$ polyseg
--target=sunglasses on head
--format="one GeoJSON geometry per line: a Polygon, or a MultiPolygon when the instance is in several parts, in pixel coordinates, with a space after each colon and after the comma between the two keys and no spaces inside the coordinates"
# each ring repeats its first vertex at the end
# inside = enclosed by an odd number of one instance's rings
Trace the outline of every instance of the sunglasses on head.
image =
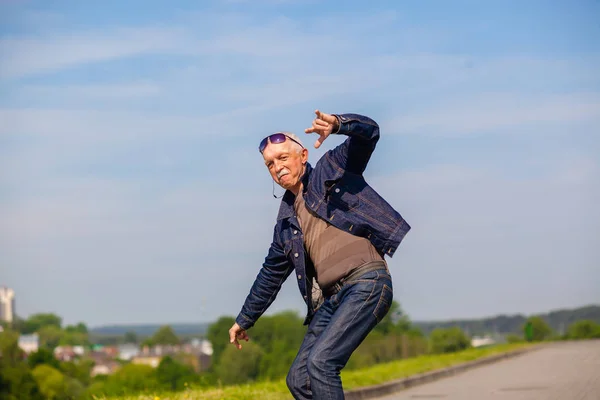
{"type": "Polygon", "coordinates": [[[259,151],[262,153],[266,147],[268,145],[269,141],[274,144],[279,144],[284,142],[288,139],[289,139],[300,145],[303,148],[302,144],[292,138],[288,136],[283,133],[276,133],[266,137],[260,142],[259,147],[259,151]]]}

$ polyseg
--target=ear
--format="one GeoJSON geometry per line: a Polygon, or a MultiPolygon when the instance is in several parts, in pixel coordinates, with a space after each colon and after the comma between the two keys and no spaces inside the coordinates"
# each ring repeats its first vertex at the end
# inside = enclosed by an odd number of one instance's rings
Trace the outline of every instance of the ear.
{"type": "Polygon", "coordinates": [[[308,159],[308,151],[305,147],[304,149],[302,149],[301,155],[302,163],[303,165],[307,163],[308,159]]]}

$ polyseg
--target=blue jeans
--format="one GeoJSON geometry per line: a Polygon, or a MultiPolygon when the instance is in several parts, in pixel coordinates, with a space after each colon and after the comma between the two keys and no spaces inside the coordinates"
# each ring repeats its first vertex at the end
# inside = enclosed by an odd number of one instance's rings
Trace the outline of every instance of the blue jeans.
{"type": "Polygon", "coordinates": [[[362,342],[368,334],[388,312],[393,298],[393,288],[390,274],[386,268],[367,272],[355,280],[346,282],[339,292],[326,299],[315,314],[309,326],[303,342],[287,376],[286,382],[289,389],[295,399],[322,399],[331,400],[344,398],[340,372],[354,351],[362,342]]]}

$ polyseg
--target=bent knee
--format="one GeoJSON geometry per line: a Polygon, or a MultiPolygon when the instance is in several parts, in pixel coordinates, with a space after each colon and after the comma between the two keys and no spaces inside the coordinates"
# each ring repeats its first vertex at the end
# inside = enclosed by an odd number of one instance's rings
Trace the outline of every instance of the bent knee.
{"type": "Polygon", "coordinates": [[[319,357],[318,355],[314,355],[309,357],[307,361],[307,365],[308,375],[313,378],[320,376],[329,375],[337,372],[333,364],[327,362],[326,358],[319,357]]]}

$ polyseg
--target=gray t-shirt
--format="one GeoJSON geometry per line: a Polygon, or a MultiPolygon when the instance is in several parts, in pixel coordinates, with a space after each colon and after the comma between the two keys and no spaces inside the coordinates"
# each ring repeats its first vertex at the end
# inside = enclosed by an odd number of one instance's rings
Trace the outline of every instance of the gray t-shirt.
{"type": "Polygon", "coordinates": [[[321,288],[326,288],[345,276],[354,269],[366,263],[374,261],[382,261],[382,257],[368,239],[356,236],[337,228],[310,211],[306,206],[301,189],[296,197],[294,206],[304,237],[305,248],[315,267],[317,282],[321,288]]]}

